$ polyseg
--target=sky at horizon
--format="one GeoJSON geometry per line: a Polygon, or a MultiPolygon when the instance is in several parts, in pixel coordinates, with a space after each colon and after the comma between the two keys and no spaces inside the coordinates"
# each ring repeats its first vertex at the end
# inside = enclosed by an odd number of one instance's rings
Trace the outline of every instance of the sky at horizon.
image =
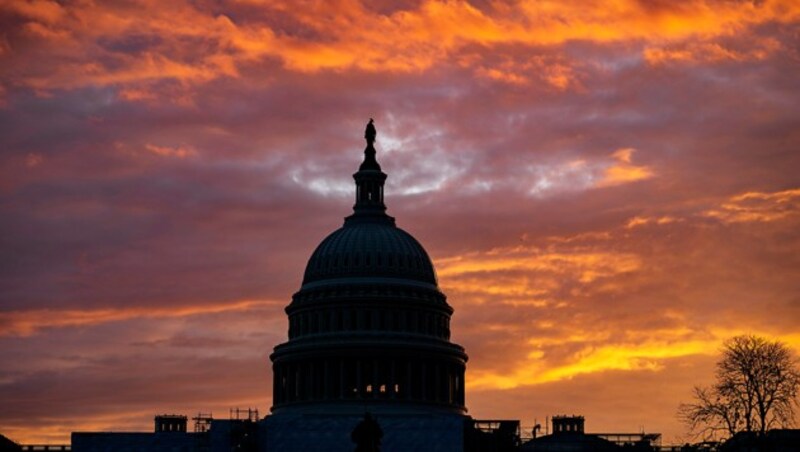
{"type": "Polygon", "coordinates": [[[584,414],[588,432],[662,432],[666,444],[689,440],[675,413],[695,385],[709,384],[722,341],[737,334],[757,334],[800,347],[800,3],[788,0],[594,1],[311,1],[210,0],[74,2],[0,0],[0,406],[0,433],[25,443],[65,443],[72,431],[150,431],[154,414],[211,412],[226,419],[230,407],[257,407],[265,415],[271,404],[270,351],[287,337],[285,307],[300,284],[305,263],[317,244],[350,213],[355,192],[352,176],[362,157],[364,124],[375,117],[378,159],[387,174],[387,212],[424,245],[436,265],[440,286],[453,307],[452,340],[467,349],[467,405],[473,418],[520,419],[526,428],[556,414],[584,414]]]}

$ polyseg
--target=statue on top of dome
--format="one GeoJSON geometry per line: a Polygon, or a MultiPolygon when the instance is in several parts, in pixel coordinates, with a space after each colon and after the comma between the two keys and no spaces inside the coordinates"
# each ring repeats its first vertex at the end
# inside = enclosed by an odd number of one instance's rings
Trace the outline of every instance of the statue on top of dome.
{"type": "Polygon", "coordinates": [[[365,138],[369,146],[373,145],[375,141],[377,133],[373,123],[374,121],[371,117],[366,127],[365,134],[365,138]]]}

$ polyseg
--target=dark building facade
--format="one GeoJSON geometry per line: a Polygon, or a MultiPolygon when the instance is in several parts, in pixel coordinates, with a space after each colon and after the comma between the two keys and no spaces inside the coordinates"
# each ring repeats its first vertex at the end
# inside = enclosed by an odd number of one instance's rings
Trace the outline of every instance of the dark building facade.
{"type": "Polygon", "coordinates": [[[657,433],[585,433],[585,418],[581,416],[575,416],[557,415],[552,417],[552,434],[534,438],[523,443],[519,448],[519,452],[591,452],[624,450],[639,451],[658,451],[662,450],[660,442],[662,436],[657,433]]]}

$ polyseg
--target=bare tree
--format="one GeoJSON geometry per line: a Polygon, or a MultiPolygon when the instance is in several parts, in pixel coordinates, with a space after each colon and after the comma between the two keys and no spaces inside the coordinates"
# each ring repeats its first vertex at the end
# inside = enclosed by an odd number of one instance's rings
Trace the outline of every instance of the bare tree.
{"type": "Polygon", "coordinates": [[[680,405],[678,414],[680,419],[689,426],[690,431],[702,437],[707,440],[733,436],[737,431],[742,430],[743,422],[742,416],[743,410],[737,399],[730,399],[719,394],[712,388],[695,387],[693,390],[694,394],[694,402],[680,405]]]}
{"type": "Polygon", "coordinates": [[[679,416],[689,427],[691,431],[707,438],[729,437],[741,431],[765,433],[769,429],[793,423],[800,384],[800,373],[789,349],[785,344],[750,335],[743,335],[729,339],[723,344],[721,360],[717,363],[716,382],[709,388],[694,387],[694,402],[679,406],[679,416]]]}

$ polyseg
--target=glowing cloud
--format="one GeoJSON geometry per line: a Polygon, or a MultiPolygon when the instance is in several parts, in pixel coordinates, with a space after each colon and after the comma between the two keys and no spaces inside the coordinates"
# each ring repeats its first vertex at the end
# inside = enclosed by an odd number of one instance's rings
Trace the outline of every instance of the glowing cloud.
{"type": "MultiPolygon", "coordinates": [[[[380,72],[420,72],[450,58],[463,63],[472,46],[524,45],[533,48],[582,41],[601,43],[629,42],[680,43],[689,39],[701,40],[692,50],[646,49],[643,56],[652,62],[689,59],[702,52],[715,58],[737,58],[737,52],[723,49],[712,40],[767,23],[792,23],[800,14],[797,2],[775,0],[756,3],[702,1],[689,4],[652,6],[635,0],[573,4],[545,2],[499,3],[480,9],[463,0],[446,2],[425,0],[418,7],[379,14],[360,1],[316,2],[297,8],[295,2],[258,3],[264,13],[254,19],[237,23],[230,17],[190,3],[175,2],[159,7],[123,8],[110,4],[60,4],[45,1],[4,3],[0,8],[23,19],[21,25],[34,45],[50,48],[60,63],[46,71],[37,61],[14,53],[12,57],[23,71],[15,71],[15,81],[41,90],[107,84],[122,85],[152,82],[158,80],[176,80],[186,83],[204,83],[220,77],[238,77],[242,67],[256,61],[277,57],[289,71],[308,72],[355,69],[380,72]],[[135,54],[123,54],[107,44],[137,37],[149,37],[151,42],[135,54]],[[282,24],[271,16],[288,18],[289,24],[282,24]]],[[[525,84],[530,79],[525,71],[488,65],[479,58],[474,61],[476,75],[508,83],[525,84]]],[[[573,85],[573,68],[561,62],[540,66],[545,81],[559,90],[573,85]]],[[[10,47],[22,45],[15,40],[10,47]]]]}
{"type": "Polygon", "coordinates": [[[705,211],[704,215],[728,223],[759,222],[771,222],[797,215],[800,211],[800,188],[770,193],[758,192],[750,192],[734,196],[716,208],[705,211]]]}
{"type": "Polygon", "coordinates": [[[182,317],[217,313],[229,311],[242,311],[263,306],[274,306],[276,302],[262,301],[239,301],[225,304],[158,308],[103,309],[87,310],[53,310],[49,309],[0,312],[0,336],[28,336],[46,329],[57,328],[90,326],[110,322],[118,322],[138,318],[161,318],[182,317]]]}
{"type": "Polygon", "coordinates": [[[632,155],[636,150],[632,148],[623,148],[614,152],[612,156],[617,162],[613,165],[605,169],[602,179],[597,182],[597,187],[606,187],[619,185],[642,180],[648,179],[654,176],[652,169],[646,166],[637,166],[632,164],[632,155]]]}
{"type": "Polygon", "coordinates": [[[683,220],[670,216],[652,217],[645,217],[637,216],[632,218],[626,223],[625,227],[629,229],[641,226],[654,224],[655,225],[665,225],[679,221],[683,220]]]}
{"type": "Polygon", "coordinates": [[[162,157],[168,157],[185,158],[191,156],[196,155],[196,151],[190,147],[182,145],[177,147],[162,146],[151,144],[146,144],[145,147],[149,152],[162,157]]]}

